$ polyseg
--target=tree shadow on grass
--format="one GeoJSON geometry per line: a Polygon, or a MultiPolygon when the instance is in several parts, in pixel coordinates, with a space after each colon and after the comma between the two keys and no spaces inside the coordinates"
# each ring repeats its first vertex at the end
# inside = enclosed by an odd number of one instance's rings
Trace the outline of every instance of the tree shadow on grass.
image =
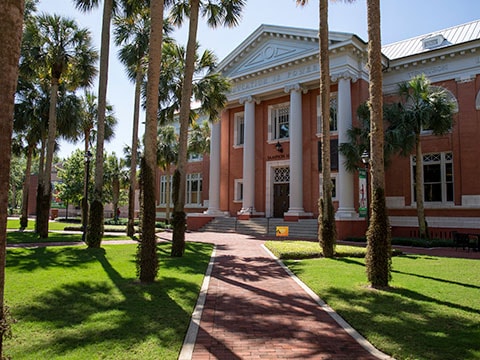
{"type": "Polygon", "coordinates": [[[385,351],[396,357],[401,354],[400,358],[422,359],[436,360],[445,359],[476,359],[480,353],[480,328],[478,320],[473,314],[478,314],[478,310],[462,306],[455,306],[460,310],[454,315],[450,312],[432,311],[432,303],[447,307],[455,304],[442,302],[415,291],[400,289],[392,289],[385,291],[358,292],[335,288],[328,288],[323,296],[328,297],[333,302],[348,298],[348,305],[336,310],[361,333],[369,339],[383,339],[388,347],[385,351]],[[364,328],[358,324],[365,323],[365,315],[369,320],[368,328],[364,328]]]}
{"type": "MultiPolygon", "coordinates": [[[[348,289],[332,286],[321,290],[319,296],[326,301],[357,330],[375,344],[375,338],[387,345],[381,349],[397,358],[428,359],[434,360],[447,359],[474,359],[480,357],[480,331],[479,310],[474,292],[478,287],[459,281],[446,280],[438,277],[393,270],[392,274],[395,280],[396,275],[416,278],[431,284],[423,288],[422,283],[415,282],[416,288],[393,287],[381,290],[366,289],[362,291],[357,288],[348,289]],[[471,297],[473,301],[454,302],[457,292],[471,297]],[[439,288],[438,293],[426,292],[430,288],[439,288]],[[454,296],[448,297],[449,292],[454,296]]],[[[362,261],[349,258],[342,258],[334,260],[351,266],[348,271],[357,272],[364,271],[365,265],[362,261]]],[[[305,272],[301,263],[291,263],[297,275],[305,272]]],[[[425,260],[438,260],[433,257],[425,260]]]]}
{"type": "Polygon", "coordinates": [[[82,247],[30,247],[32,248],[12,249],[8,249],[7,254],[6,267],[12,270],[30,272],[39,269],[43,269],[63,267],[65,268],[80,267],[86,266],[86,265],[97,260],[90,250],[82,247]]]}
{"type": "Polygon", "coordinates": [[[80,242],[82,238],[82,233],[74,234],[70,234],[58,232],[59,233],[50,232],[48,238],[40,238],[37,233],[33,232],[26,232],[17,231],[13,232],[7,232],[7,245],[18,244],[32,244],[39,243],[62,242],[68,242],[66,243],[75,242],[80,242]]]}
{"type": "MultiPolygon", "coordinates": [[[[107,276],[104,280],[92,282],[87,280],[63,285],[40,295],[32,303],[15,307],[15,317],[24,322],[41,323],[42,329],[50,329],[48,336],[41,334],[37,338],[22,341],[22,353],[34,354],[40,357],[65,357],[77,349],[85,349],[85,354],[107,353],[113,347],[117,349],[115,358],[131,359],[137,347],[146,341],[155,346],[158,351],[152,351],[162,358],[177,358],[199,290],[199,285],[187,279],[172,277],[162,277],[160,281],[145,286],[130,278],[124,277],[110,261],[104,249],[89,249],[90,260],[100,263],[107,276]],[[179,299],[175,297],[180,293],[183,297],[179,299]],[[97,349],[91,353],[89,348],[97,349]]],[[[203,276],[207,261],[202,257],[208,254],[208,246],[200,245],[190,247],[190,254],[176,263],[167,259],[162,260],[163,270],[168,266],[181,266],[192,272],[203,269],[199,276],[203,276]],[[193,254],[192,249],[198,250],[193,254]]],[[[159,253],[163,251],[161,246],[159,253]]]]}

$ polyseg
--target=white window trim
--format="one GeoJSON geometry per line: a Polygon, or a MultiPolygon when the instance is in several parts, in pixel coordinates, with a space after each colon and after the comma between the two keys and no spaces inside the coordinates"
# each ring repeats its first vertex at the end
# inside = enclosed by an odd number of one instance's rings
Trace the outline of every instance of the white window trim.
{"type": "MultiPolygon", "coordinates": [[[[320,95],[317,95],[316,107],[317,111],[317,134],[316,132],[317,137],[321,137],[322,130],[321,119],[321,106],[320,95]]],[[[336,98],[337,100],[337,130],[331,130],[330,133],[333,134],[337,134],[338,132],[338,94],[337,92],[333,92],[331,93],[330,94],[330,99],[336,98]]]]}
{"type": "Polygon", "coordinates": [[[236,148],[243,148],[244,144],[240,144],[239,141],[240,134],[239,133],[239,124],[242,120],[245,125],[244,118],[244,112],[234,113],[234,143],[233,147],[236,148]]]}
{"type": "Polygon", "coordinates": [[[235,179],[234,182],[234,203],[242,203],[243,201],[243,196],[240,196],[240,187],[243,186],[243,179],[235,179]]]}
{"type": "Polygon", "coordinates": [[[192,174],[187,174],[186,178],[186,182],[185,187],[186,185],[185,194],[186,194],[185,199],[185,206],[188,207],[203,207],[202,193],[203,187],[203,177],[201,173],[190,173],[192,174]],[[193,181],[199,181],[201,185],[199,189],[196,191],[198,196],[196,197],[201,200],[200,201],[200,202],[195,203],[191,203],[190,200],[191,196],[191,192],[189,192],[189,184],[193,181]],[[193,179],[191,178],[196,177],[193,179]]]}
{"type": "MultiPolygon", "coordinates": [[[[452,152],[448,151],[447,152],[431,153],[423,154],[424,157],[430,155],[440,154],[440,161],[428,162],[423,161],[423,167],[427,164],[440,164],[441,168],[441,179],[442,197],[442,201],[428,201],[424,200],[425,207],[432,208],[445,207],[454,206],[454,199],[451,201],[447,201],[447,183],[446,179],[445,166],[447,163],[451,163],[453,168],[453,156],[452,152]],[[446,154],[451,154],[452,157],[451,160],[446,160],[446,154]]],[[[410,171],[411,201],[412,205],[416,206],[415,196],[414,175],[413,171],[413,167],[417,162],[413,160],[415,156],[410,156],[410,171]]],[[[455,179],[453,179],[453,187],[455,183],[455,179]]],[[[422,179],[423,177],[423,168],[422,170],[422,179]]]]}
{"type": "MultiPolygon", "coordinates": [[[[289,138],[290,137],[280,138],[275,138],[274,135],[275,132],[274,129],[277,125],[272,115],[273,111],[277,109],[285,107],[289,107],[290,109],[290,102],[286,102],[278,104],[272,105],[268,107],[268,143],[271,143],[284,140],[288,140],[289,138]]],[[[289,113],[289,132],[290,130],[290,120],[291,122],[290,115],[290,110],[289,113]]]]}
{"type": "Polygon", "coordinates": [[[159,187],[160,191],[159,198],[159,204],[157,205],[161,206],[166,207],[167,203],[164,201],[167,195],[166,194],[166,187],[165,188],[165,193],[161,190],[163,189],[162,185],[164,184],[166,185],[167,179],[167,177],[169,177],[170,187],[170,206],[173,206],[173,199],[172,195],[173,191],[172,190],[173,181],[173,177],[174,176],[165,174],[160,176],[159,181],[159,187]]]}
{"type": "Polygon", "coordinates": [[[203,161],[203,154],[194,154],[190,154],[188,158],[188,162],[191,163],[199,162],[203,161]],[[193,156],[195,155],[195,157],[193,156]]]}
{"type": "MultiPolygon", "coordinates": [[[[335,180],[335,190],[336,188],[335,196],[332,196],[332,201],[338,201],[338,173],[331,173],[331,179],[334,180],[335,180]]],[[[319,173],[319,191],[320,197],[323,197],[323,174],[321,173],[319,173]]]]}

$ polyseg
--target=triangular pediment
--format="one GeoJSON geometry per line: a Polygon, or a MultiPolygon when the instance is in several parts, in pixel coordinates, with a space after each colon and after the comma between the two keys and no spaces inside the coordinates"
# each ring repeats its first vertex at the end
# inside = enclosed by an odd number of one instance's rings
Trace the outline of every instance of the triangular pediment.
{"type": "MultiPolygon", "coordinates": [[[[225,76],[233,78],[280,66],[283,64],[303,59],[310,56],[314,56],[318,55],[318,30],[312,29],[306,29],[268,25],[262,25],[244,41],[229,55],[219,64],[219,69],[225,76]]],[[[330,33],[330,40],[331,44],[349,40],[353,34],[341,33],[330,33]]]]}

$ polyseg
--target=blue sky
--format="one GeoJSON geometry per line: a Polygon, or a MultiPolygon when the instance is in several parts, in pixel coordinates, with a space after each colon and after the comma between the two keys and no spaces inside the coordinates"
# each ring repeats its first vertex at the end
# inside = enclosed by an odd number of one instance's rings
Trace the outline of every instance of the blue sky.
{"type": "MultiPolygon", "coordinates": [[[[479,19],[480,15],[480,0],[381,0],[382,43],[387,44],[479,19]]],[[[297,7],[294,0],[247,0],[240,25],[233,29],[221,28],[212,31],[201,21],[197,38],[202,47],[213,50],[221,61],[246,38],[262,24],[279,25],[314,29],[318,28],[318,0],[310,0],[306,7],[297,7]]],[[[104,146],[108,152],[116,151],[117,156],[123,156],[122,148],[127,144],[131,144],[131,134],[133,111],[133,85],[128,80],[122,66],[117,60],[117,50],[113,45],[110,54],[109,81],[107,93],[108,102],[113,105],[119,122],[114,140],[104,146]]],[[[329,1],[329,30],[334,31],[354,33],[366,41],[367,37],[366,0],[357,0],[351,3],[340,1],[329,1]]],[[[101,9],[85,14],[78,12],[74,7],[72,0],[40,0],[38,7],[39,11],[66,16],[75,19],[81,27],[89,28],[93,33],[95,47],[100,48],[101,22],[101,9]]],[[[75,148],[82,148],[81,144],[70,144],[63,142],[59,153],[60,157],[68,157],[75,148]]],[[[180,44],[187,44],[186,29],[179,29],[174,36],[180,44]]],[[[93,90],[96,94],[98,85],[93,90]]],[[[145,120],[143,113],[141,121],[145,120]]]]}

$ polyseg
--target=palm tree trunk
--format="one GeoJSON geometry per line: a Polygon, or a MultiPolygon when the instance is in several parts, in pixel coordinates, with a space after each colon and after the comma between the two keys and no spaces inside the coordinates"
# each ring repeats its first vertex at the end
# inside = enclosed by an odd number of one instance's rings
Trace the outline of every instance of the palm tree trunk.
{"type": "MultiPolygon", "coordinates": [[[[23,1],[4,1],[0,3],[0,42],[2,46],[0,49],[0,67],[2,70],[2,84],[0,87],[0,185],[2,189],[8,189],[9,181],[14,107],[14,96],[16,89],[18,74],[18,64],[22,34],[24,3],[23,1]]],[[[3,338],[9,326],[4,304],[5,272],[7,231],[6,233],[8,200],[8,191],[0,191],[0,320],[3,325],[0,334],[0,358],[3,358],[3,338]]]]}
{"type": "Polygon", "coordinates": [[[102,18],[102,31],[100,57],[99,80],[98,103],[97,136],[96,156],[95,167],[95,184],[93,200],[91,206],[88,230],[86,241],[89,248],[100,248],[103,234],[103,221],[104,217],[103,194],[104,150],[105,128],[106,97],[107,93],[109,53],[110,37],[110,27],[113,4],[113,0],[104,0],[104,6],[102,18]]]}
{"type": "Polygon", "coordinates": [[[323,255],[330,258],[334,256],[336,236],[336,230],[332,197],[331,166],[330,141],[330,79],[329,56],[328,12],[328,0],[320,0],[319,5],[319,32],[320,42],[319,46],[320,58],[320,88],[321,108],[322,130],[322,158],[323,196],[319,203],[319,240],[322,247],[323,255]]]}
{"type": "Polygon", "coordinates": [[[56,110],[59,82],[59,78],[53,78],[50,91],[49,117],[48,130],[48,136],[46,150],[45,163],[43,175],[42,190],[39,207],[39,212],[37,215],[37,219],[38,233],[41,238],[48,238],[48,227],[51,202],[51,176],[57,129],[56,122],[56,110]]]}
{"type": "Polygon", "coordinates": [[[42,197],[44,185],[43,186],[44,176],[43,177],[44,171],[45,157],[46,141],[47,143],[46,135],[42,135],[41,140],[41,145],[38,169],[37,183],[36,204],[35,214],[36,216],[35,227],[35,231],[38,235],[39,231],[39,223],[38,219],[41,215],[42,209],[41,210],[42,197]]]}
{"type": "Polygon", "coordinates": [[[387,287],[390,279],[391,261],[391,251],[390,228],[386,209],[385,198],[384,148],[383,116],[383,91],[380,18],[380,0],[367,0],[368,28],[368,62],[370,70],[370,107],[371,129],[371,167],[371,215],[369,227],[367,231],[367,251],[366,260],[368,280],[373,287],[387,287]]]}
{"type": "Polygon", "coordinates": [[[142,189],[142,225],[141,229],[142,233],[137,255],[139,262],[137,263],[139,276],[141,282],[149,283],[154,281],[158,271],[158,259],[156,251],[155,222],[156,218],[155,191],[155,178],[157,162],[157,126],[158,92],[161,64],[163,32],[163,22],[164,0],[151,2],[151,23],[149,53],[147,92],[146,119],[144,141],[145,145],[144,150],[144,158],[141,169],[142,189]]]}
{"type": "MultiPolygon", "coordinates": [[[[82,216],[81,221],[84,234],[87,232],[86,226],[89,212],[88,209],[89,205],[88,201],[89,177],[89,168],[88,170],[85,162],[84,171],[84,188],[81,208],[82,212],[82,216]]],[[[87,156],[89,149],[90,131],[85,131],[84,136],[85,141],[84,146],[84,155],[87,156]]]]}
{"type": "Polygon", "coordinates": [[[179,118],[180,123],[179,146],[179,157],[177,171],[179,176],[179,180],[176,197],[177,201],[174,204],[174,210],[172,223],[174,228],[173,233],[171,256],[176,257],[182,257],[185,249],[185,238],[186,216],[184,211],[186,182],[186,172],[188,141],[188,132],[190,113],[190,105],[192,90],[192,82],[193,78],[198,25],[200,0],[190,0],[190,9],[189,32],[186,53],[185,67],[181,98],[181,104],[179,118]]]}
{"type": "Polygon", "coordinates": [[[21,214],[20,221],[20,228],[21,230],[25,229],[28,225],[28,205],[30,185],[32,160],[34,145],[28,144],[26,164],[25,174],[25,178],[23,184],[23,193],[21,214]]]}
{"type": "Polygon", "coordinates": [[[166,189],[166,220],[167,224],[170,223],[170,198],[171,198],[170,194],[171,190],[170,185],[170,178],[171,168],[170,164],[167,164],[166,169],[166,185],[165,183],[166,189]]]}
{"type": "Polygon", "coordinates": [[[140,109],[141,85],[142,85],[143,71],[140,64],[137,68],[135,87],[134,112],[133,120],[132,141],[131,154],[130,177],[128,210],[127,236],[133,237],[135,232],[134,226],[135,216],[135,199],[136,181],[138,138],[139,117],[140,109]]]}
{"type": "Polygon", "coordinates": [[[428,230],[425,217],[424,202],[423,179],[423,157],[421,143],[420,138],[420,134],[416,134],[416,160],[415,183],[415,187],[417,207],[417,213],[419,228],[419,237],[428,239],[429,237],[428,230]]]}

